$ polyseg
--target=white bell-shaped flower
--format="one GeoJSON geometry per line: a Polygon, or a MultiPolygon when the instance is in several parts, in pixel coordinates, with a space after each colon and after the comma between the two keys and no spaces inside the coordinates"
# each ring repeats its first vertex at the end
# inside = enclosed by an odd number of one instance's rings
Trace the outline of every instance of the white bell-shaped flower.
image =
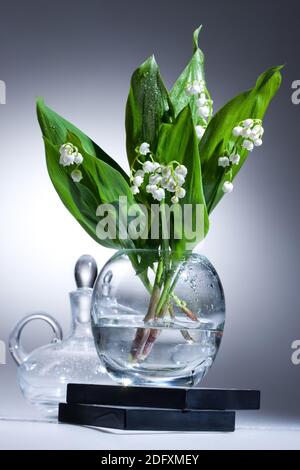
{"type": "Polygon", "coordinates": [[[148,142],[144,142],[140,145],[139,150],[139,154],[144,155],[148,155],[146,154],[150,153],[150,144],[146,143],[148,142]]]}
{"type": "Polygon", "coordinates": [[[139,188],[137,186],[133,185],[131,188],[131,191],[133,195],[138,194],[139,192],[139,188]]]}
{"type": "Polygon", "coordinates": [[[183,185],[185,181],[185,177],[184,176],[179,174],[180,175],[176,174],[176,182],[178,186],[182,186],[183,185]]]}
{"type": "Polygon", "coordinates": [[[209,106],[205,105],[203,106],[198,108],[198,110],[199,116],[205,119],[209,117],[210,111],[209,106]]]}
{"type": "Polygon", "coordinates": [[[238,165],[240,160],[240,155],[238,154],[231,154],[229,158],[230,162],[235,165],[238,165]]]}
{"type": "Polygon", "coordinates": [[[83,158],[82,154],[78,152],[75,157],[74,160],[75,163],[79,165],[82,164],[83,160],[83,158]]]}
{"type": "Polygon", "coordinates": [[[153,162],[149,161],[146,161],[143,165],[143,169],[144,173],[151,173],[153,172],[155,168],[153,162]]]}
{"type": "Polygon", "coordinates": [[[244,120],[242,123],[244,127],[249,127],[253,125],[253,119],[247,118],[249,119],[244,120]]]}
{"type": "Polygon", "coordinates": [[[186,167],[187,166],[182,165],[178,165],[175,169],[175,174],[184,176],[185,178],[186,176],[188,171],[186,167]]]}
{"type": "Polygon", "coordinates": [[[205,94],[203,93],[201,93],[199,98],[196,101],[196,103],[197,107],[201,107],[205,105],[207,103],[207,99],[205,94]]]}
{"type": "Polygon", "coordinates": [[[234,127],[234,128],[232,132],[233,136],[237,137],[241,135],[243,130],[243,127],[239,126],[238,126],[234,127]]]}
{"type": "Polygon", "coordinates": [[[199,125],[195,126],[195,128],[196,134],[198,139],[201,139],[203,136],[205,132],[205,128],[203,126],[199,125]]]}
{"type": "Polygon", "coordinates": [[[218,160],[218,166],[225,167],[229,166],[230,164],[229,158],[226,156],[222,156],[224,157],[219,157],[218,160]]]}
{"type": "Polygon", "coordinates": [[[69,166],[73,164],[74,164],[74,160],[75,158],[73,153],[63,153],[60,155],[60,159],[59,161],[60,165],[65,166],[63,167],[69,166]]]}
{"type": "Polygon", "coordinates": [[[134,174],[135,177],[139,176],[143,178],[144,178],[145,173],[144,172],[143,170],[137,170],[134,174]]]}
{"type": "Polygon", "coordinates": [[[254,145],[252,141],[247,139],[245,139],[242,144],[242,147],[249,151],[252,151],[254,147],[254,145]]]}
{"type": "Polygon", "coordinates": [[[133,185],[138,187],[142,185],[140,184],[142,184],[144,180],[142,176],[137,176],[135,175],[133,179],[133,185]]]}
{"type": "Polygon", "coordinates": [[[148,184],[146,187],[146,192],[151,194],[158,189],[157,185],[152,184],[148,184]]]}
{"type": "Polygon", "coordinates": [[[186,87],[186,92],[189,96],[193,96],[199,94],[203,91],[204,87],[204,83],[201,81],[196,81],[196,80],[194,81],[186,87]]]}
{"type": "Polygon", "coordinates": [[[149,183],[152,184],[156,185],[160,183],[162,179],[162,176],[158,174],[152,174],[149,179],[149,183]]]}
{"type": "Polygon", "coordinates": [[[159,188],[155,190],[154,190],[152,194],[154,199],[159,200],[157,201],[162,201],[165,197],[165,190],[163,188],[159,188]]]}

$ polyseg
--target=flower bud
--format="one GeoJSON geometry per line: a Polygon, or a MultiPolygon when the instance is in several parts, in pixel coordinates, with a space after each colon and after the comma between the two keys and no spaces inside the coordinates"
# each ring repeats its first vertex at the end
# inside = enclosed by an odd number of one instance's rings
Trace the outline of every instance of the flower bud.
{"type": "Polygon", "coordinates": [[[186,193],[185,189],[181,187],[179,188],[177,188],[175,194],[178,198],[184,198],[186,193]]]}
{"type": "Polygon", "coordinates": [[[222,187],[223,192],[226,193],[231,193],[233,189],[233,184],[229,181],[225,181],[222,187]]]}
{"type": "Polygon", "coordinates": [[[73,170],[71,173],[71,177],[74,182],[80,182],[82,179],[83,178],[82,173],[81,171],[77,169],[78,170],[73,170]]]}

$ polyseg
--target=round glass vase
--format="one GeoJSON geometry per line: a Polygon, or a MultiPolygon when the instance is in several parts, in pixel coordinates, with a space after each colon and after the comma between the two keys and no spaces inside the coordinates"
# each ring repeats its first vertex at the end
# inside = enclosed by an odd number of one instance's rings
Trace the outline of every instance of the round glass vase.
{"type": "Polygon", "coordinates": [[[96,280],[93,292],[91,310],[92,329],[97,351],[102,363],[110,377],[119,384],[128,385],[163,386],[193,386],[202,379],[210,368],[217,354],[222,337],[225,317],[225,303],[223,289],[217,272],[204,255],[188,253],[179,258],[171,253],[163,255],[147,250],[118,251],[105,265],[96,280]]]}

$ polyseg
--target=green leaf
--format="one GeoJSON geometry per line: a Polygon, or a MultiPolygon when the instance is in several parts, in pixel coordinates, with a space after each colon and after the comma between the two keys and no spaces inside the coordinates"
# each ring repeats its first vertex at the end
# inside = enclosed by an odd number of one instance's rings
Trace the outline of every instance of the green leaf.
{"type": "MultiPolygon", "coordinates": [[[[78,147],[84,158],[83,162],[80,166],[83,178],[79,183],[74,182],[70,175],[72,167],[64,167],[59,164],[59,146],[53,144],[46,138],[44,138],[45,144],[47,166],[50,178],[60,198],[65,206],[92,238],[102,245],[111,248],[121,248],[132,249],[137,248],[131,239],[120,240],[118,229],[122,223],[127,224],[128,222],[127,208],[123,208],[118,214],[117,229],[115,238],[111,239],[99,239],[96,231],[97,225],[100,219],[97,215],[97,209],[100,204],[109,204],[114,207],[118,208],[119,196],[126,196],[128,207],[135,202],[129,186],[125,180],[119,172],[106,163],[86,153],[82,146],[78,147]]],[[[113,221],[116,212],[112,210],[109,215],[113,221]]]]}
{"type": "MultiPolygon", "coordinates": [[[[223,155],[226,148],[234,143],[232,130],[240,121],[249,118],[263,119],[270,102],[278,90],[281,82],[281,66],[271,68],[258,77],[255,87],[239,95],[226,104],[222,109],[218,111],[210,122],[200,143],[199,148],[201,159],[202,168],[203,186],[208,212],[211,213],[223,196],[222,186],[226,178],[224,169],[218,166],[218,157],[223,155]]],[[[247,158],[248,152],[244,149],[241,154],[240,164],[232,166],[232,176],[235,177],[247,158]]]]}
{"type": "Polygon", "coordinates": [[[194,52],[191,60],[188,64],[175,83],[170,93],[170,97],[174,107],[175,115],[176,117],[189,103],[191,107],[193,119],[195,126],[198,122],[199,118],[195,101],[196,101],[195,96],[188,96],[186,92],[186,88],[189,83],[196,81],[205,80],[204,67],[204,55],[198,46],[198,37],[202,27],[202,25],[194,31],[193,38],[194,52]]]}
{"type": "Polygon", "coordinates": [[[196,245],[208,232],[209,224],[202,184],[201,167],[198,148],[198,141],[195,132],[190,107],[186,106],[181,112],[173,125],[162,125],[160,133],[159,142],[157,152],[160,156],[160,160],[167,164],[174,160],[187,167],[188,171],[185,181],[184,186],[186,193],[185,197],[179,200],[182,208],[187,204],[191,204],[193,209],[192,212],[192,219],[193,227],[195,227],[196,208],[196,204],[203,204],[204,212],[204,231],[202,238],[200,233],[196,235],[195,239],[192,243],[183,235],[182,240],[174,240],[174,244],[173,248],[179,254],[185,251],[188,243],[196,245]]]}
{"type": "Polygon", "coordinates": [[[95,157],[115,168],[128,182],[128,176],[120,166],[95,143],[85,134],[75,126],[59,115],[50,108],[46,106],[42,98],[37,99],[37,114],[39,123],[44,137],[54,145],[58,145],[59,146],[67,142],[69,132],[76,135],[85,151],[90,155],[95,157]]]}
{"type": "Polygon", "coordinates": [[[171,102],[167,91],[160,76],[159,68],[153,56],[152,56],[142,64],[132,75],[130,89],[126,107],[126,145],[129,164],[131,167],[136,156],[135,148],[144,142],[149,143],[151,151],[155,154],[159,129],[162,122],[171,122],[173,112],[171,102]]]}

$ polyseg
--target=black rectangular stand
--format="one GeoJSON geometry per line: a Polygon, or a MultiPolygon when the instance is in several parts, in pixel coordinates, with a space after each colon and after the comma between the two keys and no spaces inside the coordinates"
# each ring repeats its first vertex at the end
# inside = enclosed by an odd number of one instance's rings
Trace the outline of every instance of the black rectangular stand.
{"type": "Polygon", "coordinates": [[[192,388],[194,389],[174,388],[138,387],[128,387],[101,385],[69,384],[67,388],[67,402],[75,404],[81,403],[107,406],[130,407],[139,407],[180,410],[258,410],[260,407],[260,392],[256,390],[216,389],[192,388]]]}
{"type": "Polygon", "coordinates": [[[258,410],[260,406],[260,392],[256,390],[216,389],[194,388],[190,389],[180,388],[130,387],[112,385],[67,384],[67,403],[59,404],[59,421],[65,423],[123,430],[160,431],[179,431],[232,432],[235,428],[235,410],[258,410]]]}
{"type": "Polygon", "coordinates": [[[78,404],[65,404],[61,403],[59,406],[59,421],[63,423],[101,427],[123,430],[162,431],[196,431],[232,432],[235,428],[235,413],[222,411],[181,411],[169,410],[135,409],[111,408],[92,405],[78,404]]]}

